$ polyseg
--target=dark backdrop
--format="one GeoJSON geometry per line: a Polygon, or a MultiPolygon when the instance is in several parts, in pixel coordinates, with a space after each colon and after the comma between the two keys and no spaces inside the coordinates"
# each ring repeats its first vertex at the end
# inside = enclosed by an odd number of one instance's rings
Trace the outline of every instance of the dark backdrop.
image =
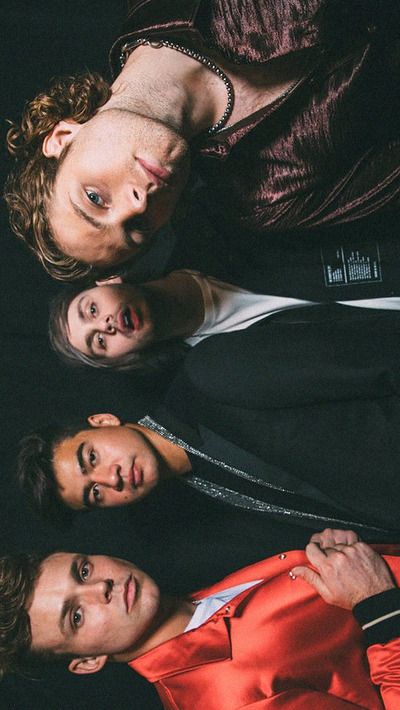
{"type": "MultiPolygon", "coordinates": [[[[186,489],[181,483],[171,484],[135,508],[83,515],[69,530],[54,529],[38,521],[26,507],[15,484],[15,459],[18,440],[32,428],[56,418],[71,419],[97,411],[114,411],[127,421],[145,412],[148,402],[160,397],[166,382],[166,376],[139,381],[130,375],[115,375],[87,370],[66,370],[49,349],[46,336],[48,300],[61,286],[48,277],[25,248],[9,231],[5,209],[2,205],[0,230],[0,529],[1,553],[16,549],[47,551],[58,549],[107,553],[132,559],[151,573],[167,588],[183,592],[215,580],[232,570],[281,549],[303,545],[307,531],[266,521],[263,517],[229,510],[186,489]]],[[[1,4],[2,138],[6,130],[5,119],[17,117],[25,101],[43,88],[51,76],[83,70],[87,67],[107,71],[107,51],[124,15],[124,0],[44,1],[3,0],[1,4]]],[[[54,664],[34,679],[8,678],[0,686],[0,705],[3,710],[56,710],[93,708],[98,710],[160,708],[155,692],[127,667],[110,666],[96,676],[76,677],[54,664]]],[[[6,150],[1,147],[1,180],[9,169],[6,150]]]]}

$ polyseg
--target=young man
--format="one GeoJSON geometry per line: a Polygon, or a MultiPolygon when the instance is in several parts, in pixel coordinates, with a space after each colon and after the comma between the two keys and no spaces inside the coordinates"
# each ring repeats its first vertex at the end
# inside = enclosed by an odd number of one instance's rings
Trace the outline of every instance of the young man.
{"type": "Polygon", "coordinates": [[[379,5],[355,2],[329,4],[314,0],[304,3],[262,3],[218,0],[208,3],[191,0],[181,8],[163,8],[154,0],[148,3],[132,2],[124,31],[111,50],[111,62],[116,79],[111,88],[94,74],[57,82],[29,104],[20,125],[10,130],[8,145],[17,162],[17,173],[6,189],[14,230],[30,245],[45,266],[57,278],[72,279],[88,273],[90,264],[102,269],[125,261],[142,252],[154,233],[172,214],[188,175],[190,150],[210,190],[209,198],[220,226],[228,229],[240,249],[251,237],[353,221],[394,202],[399,190],[398,145],[398,73],[396,51],[398,8],[394,0],[379,5]]]}
{"type": "Polygon", "coordinates": [[[154,581],[132,564],[114,558],[57,552],[41,562],[25,557],[2,557],[0,564],[0,620],[1,642],[0,667],[3,672],[22,670],[33,656],[65,658],[71,672],[83,674],[98,672],[108,660],[125,662],[155,685],[167,710],[183,710],[194,706],[214,710],[261,710],[317,708],[324,710],[340,710],[360,708],[397,710],[400,698],[400,671],[398,662],[400,597],[397,585],[400,578],[400,566],[397,556],[382,557],[350,531],[327,530],[313,536],[305,552],[287,552],[235,572],[218,584],[182,599],[163,596],[154,581]],[[369,646],[367,670],[365,642],[369,646]]]}
{"type": "Polygon", "coordinates": [[[124,283],[118,277],[84,290],[76,287],[64,290],[55,298],[50,308],[49,335],[52,346],[67,362],[85,364],[101,368],[134,369],[154,366],[168,361],[168,355],[184,351],[183,342],[192,347],[211,335],[244,329],[276,312],[306,305],[307,301],[295,299],[256,294],[191,270],[174,271],[160,279],[139,285],[124,283]]]}
{"type": "Polygon", "coordinates": [[[337,402],[304,407],[253,411],[214,403],[192,387],[184,373],[176,381],[167,398],[167,405],[136,423],[124,424],[113,414],[99,414],[88,417],[89,426],[81,423],[74,427],[50,427],[26,437],[22,442],[19,460],[19,477],[22,487],[41,512],[56,519],[65,507],[76,510],[131,504],[146,496],[162,481],[175,478],[218,501],[293,523],[298,523],[314,528],[327,524],[343,527],[352,525],[375,539],[386,530],[399,531],[396,443],[391,443],[389,423],[386,439],[391,448],[382,447],[382,427],[374,434],[374,424],[367,413],[364,423],[355,403],[337,402]],[[352,421],[353,417],[366,429],[363,447],[346,448],[353,442],[352,421]],[[382,460],[379,479],[369,481],[368,474],[382,460]],[[195,401],[185,401],[186,394],[195,401]]]}
{"type": "MultiPolygon", "coordinates": [[[[245,330],[257,323],[266,327],[266,338],[279,350],[280,333],[282,329],[290,332],[290,322],[295,323],[292,332],[297,341],[298,319],[310,333],[310,341],[317,350],[323,340],[326,349],[339,341],[351,342],[361,367],[365,365],[371,351],[378,343],[382,358],[382,330],[391,328],[392,336],[390,345],[392,358],[397,349],[400,300],[396,298],[380,298],[339,301],[336,305],[320,305],[313,301],[255,293],[192,270],[177,270],[160,279],[140,284],[123,283],[119,276],[85,289],[74,287],[63,289],[50,305],[49,335],[52,346],[68,364],[85,364],[100,368],[132,369],[157,367],[166,364],[184,352],[184,344],[194,346],[214,335],[245,330]],[[299,313],[287,316],[284,312],[293,309],[301,309],[299,313]],[[356,337],[349,328],[349,320],[353,323],[356,337]],[[305,309],[313,306],[312,312],[305,309]],[[279,325],[282,316],[284,325],[279,325]]],[[[272,347],[266,366],[275,359],[272,347]]],[[[297,357],[300,362],[299,343],[296,343],[297,357]]],[[[328,364],[320,363],[320,371],[328,364]]]]}

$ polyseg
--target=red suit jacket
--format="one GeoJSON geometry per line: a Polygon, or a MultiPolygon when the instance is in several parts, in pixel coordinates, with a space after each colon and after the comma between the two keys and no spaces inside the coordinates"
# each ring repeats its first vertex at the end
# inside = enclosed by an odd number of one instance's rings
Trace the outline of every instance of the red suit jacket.
{"type": "MultiPolygon", "coordinates": [[[[166,709],[171,710],[348,710],[353,708],[398,710],[400,706],[400,639],[370,647],[367,655],[361,631],[351,612],[326,604],[312,588],[300,579],[291,580],[288,573],[294,565],[306,563],[304,552],[292,551],[247,567],[229,576],[219,583],[192,596],[195,600],[245,581],[264,579],[256,587],[241,593],[198,628],[173,638],[134,660],[129,665],[155,685],[166,709]]],[[[388,555],[387,560],[398,583],[400,579],[400,558],[388,555]]]]}

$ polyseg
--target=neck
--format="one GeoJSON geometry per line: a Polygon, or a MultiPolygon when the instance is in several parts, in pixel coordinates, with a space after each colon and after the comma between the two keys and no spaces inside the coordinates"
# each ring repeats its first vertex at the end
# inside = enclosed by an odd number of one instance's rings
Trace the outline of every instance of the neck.
{"type": "Polygon", "coordinates": [[[113,95],[100,111],[115,108],[123,109],[144,115],[167,125],[188,140],[211,126],[220,118],[226,107],[226,90],[221,79],[198,61],[172,49],[163,47],[156,48],[147,45],[137,47],[129,56],[122,71],[112,86],[113,95]]]}
{"type": "Polygon", "coordinates": [[[204,320],[204,303],[200,288],[196,282],[189,274],[178,272],[173,272],[164,278],[144,285],[143,289],[147,295],[151,308],[156,331],[155,336],[157,341],[169,340],[175,338],[185,338],[196,332],[204,320]]]}
{"type": "Polygon", "coordinates": [[[183,633],[191,618],[194,612],[194,606],[190,601],[162,595],[160,601],[160,607],[156,619],[144,637],[143,636],[134,648],[122,654],[115,655],[112,660],[123,662],[129,662],[149,651],[161,644],[183,633]]]}
{"type": "Polygon", "coordinates": [[[191,466],[189,458],[183,448],[171,442],[163,437],[159,434],[139,424],[130,424],[132,428],[139,430],[142,435],[149,441],[160,457],[163,463],[160,473],[161,478],[165,480],[186,474],[191,471],[191,466]]]}

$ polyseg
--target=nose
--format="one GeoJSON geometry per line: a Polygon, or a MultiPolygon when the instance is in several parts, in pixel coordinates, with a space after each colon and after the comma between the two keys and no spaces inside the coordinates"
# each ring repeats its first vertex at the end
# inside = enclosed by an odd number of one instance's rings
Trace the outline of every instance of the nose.
{"type": "Polygon", "coordinates": [[[86,594],[86,598],[96,603],[109,604],[112,598],[112,592],[114,584],[113,580],[109,579],[103,580],[98,580],[91,583],[87,584],[82,587],[82,593],[86,594]]]}
{"type": "Polygon", "coordinates": [[[114,317],[111,315],[106,315],[101,318],[98,322],[98,326],[101,331],[102,329],[102,332],[111,334],[115,333],[117,329],[114,321],[114,317]]]}
{"type": "Polygon", "coordinates": [[[121,222],[126,222],[133,217],[141,215],[145,213],[147,208],[147,190],[137,188],[128,185],[125,189],[121,202],[121,207],[120,218],[121,222]]]}
{"type": "Polygon", "coordinates": [[[113,488],[117,490],[121,488],[122,483],[121,470],[120,466],[117,464],[106,464],[103,466],[97,466],[94,472],[94,476],[95,482],[101,485],[113,488]]]}

